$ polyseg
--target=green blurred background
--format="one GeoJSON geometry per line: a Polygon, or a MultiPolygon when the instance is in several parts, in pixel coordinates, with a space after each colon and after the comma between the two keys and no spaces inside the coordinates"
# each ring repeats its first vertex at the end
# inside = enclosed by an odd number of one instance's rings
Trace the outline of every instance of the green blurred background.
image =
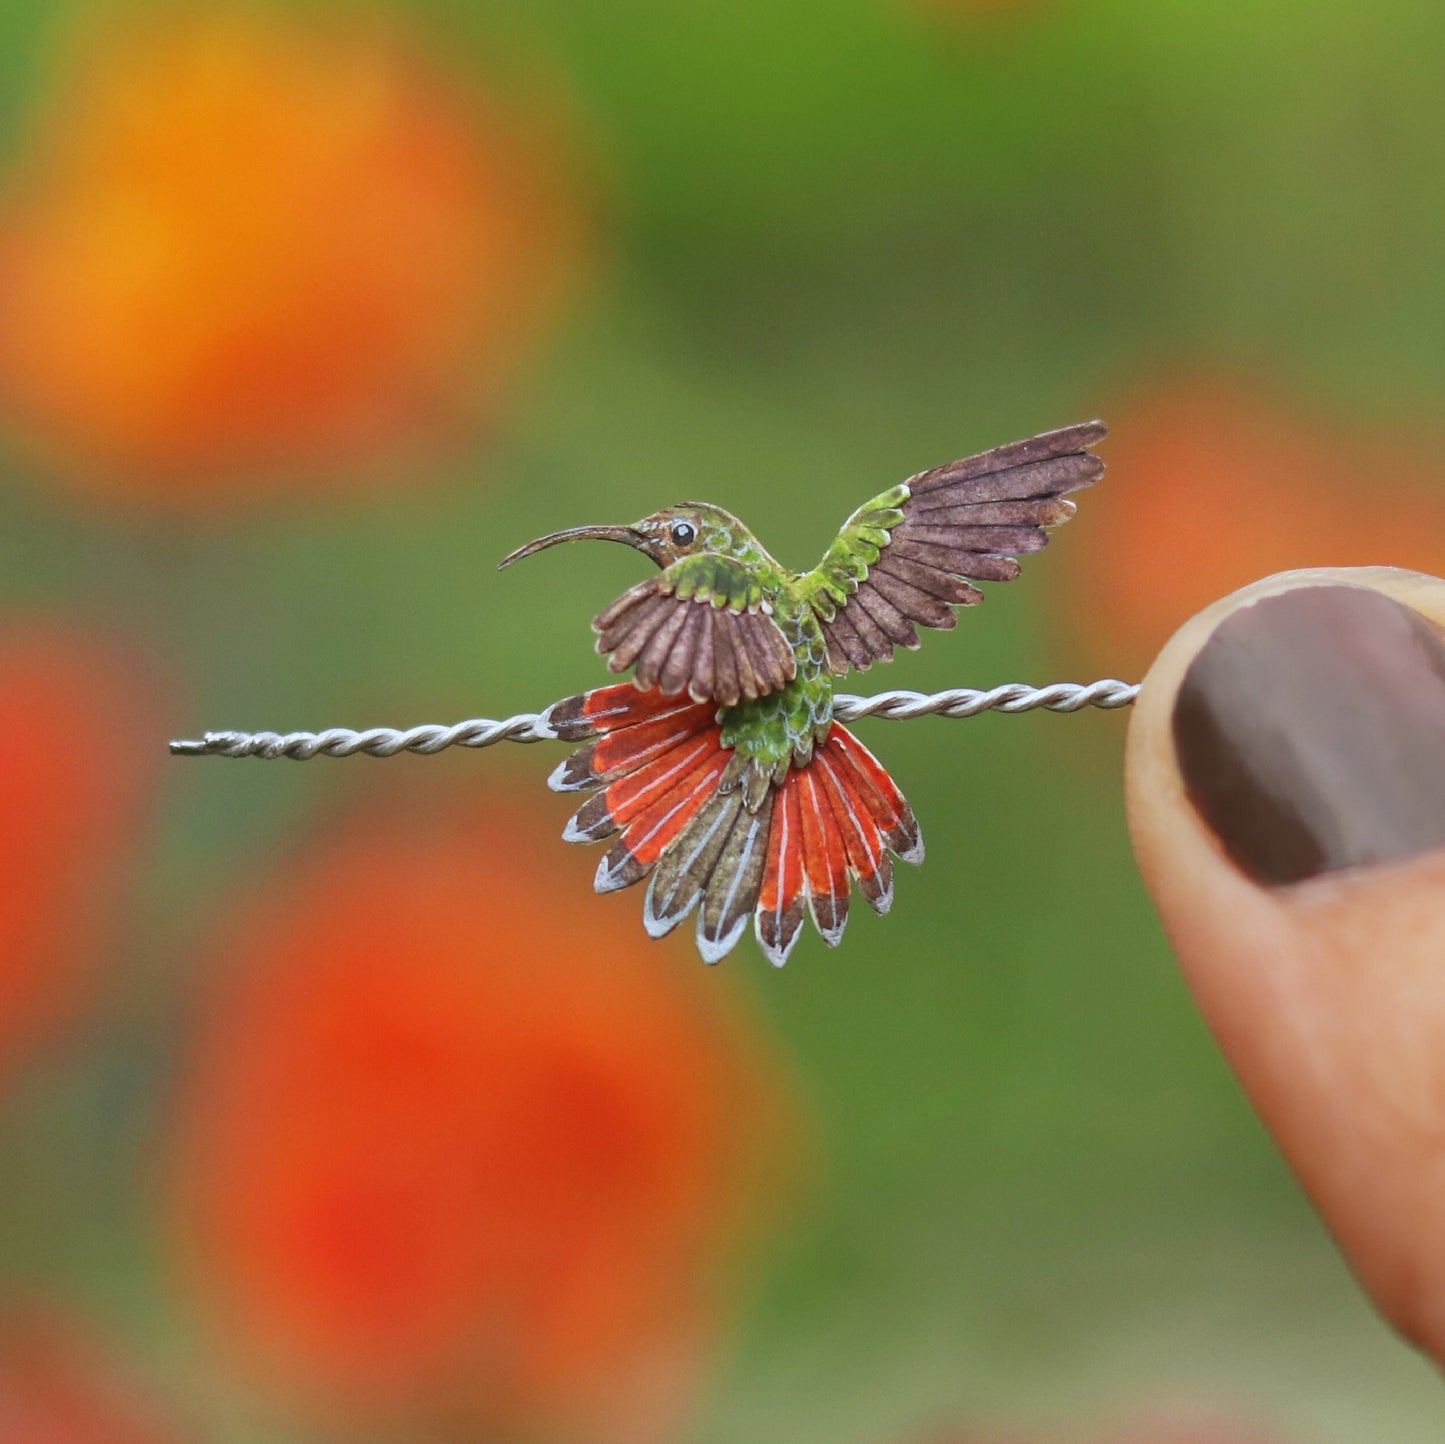
{"type": "MultiPolygon", "coordinates": [[[[1416,0],[794,0],[789,4],[438,0],[363,12],[367,24],[518,115],[544,111],[557,162],[543,188],[563,197],[556,299],[539,305],[525,360],[461,384],[489,389],[482,425],[401,427],[358,466],[354,447],[324,486],[325,446],[257,425],[260,453],[205,431],[180,459],[126,453],[109,422],[85,432],[104,384],[164,440],[179,401],[120,361],[70,357],[71,334],[1,310],[24,344],[1,341],[0,601],[14,626],[55,615],[118,640],[161,679],[149,690],[148,732],[108,737],[105,716],[66,718],[65,745],[128,766],[119,743],[158,750],[210,727],[315,727],[502,716],[601,682],[586,621],[637,574],[636,558],[598,547],[552,553],[500,578],[492,564],[518,542],[563,525],[628,520],[683,497],[715,500],[742,515],[782,559],[802,565],[856,504],[919,468],[1021,435],[1102,413],[1112,422],[1111,474],[1044,557],[870,684],[920,688],[1135,674],[1191,606],[1273,566],[1444,555],[1445,472],[1432,464],[1445,360],[1445,16],[1416,0]],[[1336,517],[1323,529],[1277,527],[1278,515],[1336,517]],[[1235,458],[1253,478],[1247,499],[1229,490],[1235,458]],[[1353,460],[1392,454],[1383,478],[1353,460]]],[[[1119,788],[1119,715],[859,724],[913,801],[929,843],[923,871],[900,876],[894,915],[880,921],[857,910],[843,946],[831,953],[809,932],[784,972],[772,973],[750,942],[703,977],[778,1058],[811,1158],[805,1185],[732,1265],[697,1404],[669,1437],[706,1444],[903,1444],[924,1429],[1093,1442],[1142,1415],[1244,1422],[1260,1438],[1351,1444],[1439,1439],[1445,1411],[1433,1372],[1375,1318],[1235,1086],[1191,1005],[1128,855],[1119,788]]],[[[546,748],[378,762],[154,762],[88,1004],[14,1050],[0,1118],[0,1281],[11,1305],[39,1298],[102,1337],[180,1435],[242,1443],[352,1437],[272,1399],[263,1384],[218,1382],[163,1240],[167,1128],[216,921],[279,888],[284,858],[381,787],[414,806],[498,788],[558,833],[568,809],[542,782],[559,757],[546,748]]],[[[64,94],[74,54],[116,31],[158,36],[233,8],[200,4],[144,12],[11,0],[0,10],[0,113],[12,177],[0,295],[37,285],[32,252],[86,213],[53,194],[98,185],[106,156],[58,161],[46,138],[66,122],[64,94]]],[[[655,969],[697,969],[686,945],[653,948],[640,931],[636,897],[594,899],[590,858],[556,845],[556,906],[586,928],[602,917],[655,969]]],[[[252,11],[268,27],[361,25],[362,11],[294,7],[252,11]]],[[[138,243],[113,206],[97,208],[95,251],[138,243]]],[[[455,1437],[512,1439],[470,1421],[455,1437]]],[[[404,366],[374,386],[420,384],[404,366]]]]}

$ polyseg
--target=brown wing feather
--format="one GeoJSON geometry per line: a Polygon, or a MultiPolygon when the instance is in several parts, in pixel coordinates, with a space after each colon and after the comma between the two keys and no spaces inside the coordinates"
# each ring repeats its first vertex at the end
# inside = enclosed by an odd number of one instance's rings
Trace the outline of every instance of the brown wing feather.
{"type": "Polygon", "coordinates": [[[957,625],[957,616],[948,604],[891,572],[880,567],[873,568],[869,576],[870,587],[887,599],[902,613],[929,627],[940,629],[950,629],[957,625]]]}
{"type": "Polygon", "coordinates": [[[739,696],[739,677],[736,663],[733,630],[721,623],[718,613],[712,612],[712,628],[714,655],[714,681],[713,695],[720,699],[739,696]]]}
{"type": "Polygon", "coordinates": [[[871,505],[884,513],[875,521],[866,508],[856,516],[874,540],[886,533],[886,544],[874,548],[868,536],[857,538],[865,558],[878,552],[861,581],[847,576],[848,597],[827,616],[830,601],[817,604],[832,664],[839,671],[890,659],[896,646],[917,647],[914,624],[945,629],[956,624],[952,607],[974,605],[984,597],[973,581],[1012,581],[1021,571],[1017,558],[1044,549],[1051,529],[1069,519],[1076,509],[1065,495],[1096,483],[1104,473],[1104,463],[1089,450],[1107,434],[1103,422],[1094,421],[1039,435],[921,473],[871,505]]]}
{"type": "Polygon", "coordinates": [[[865,640],[859,635],[850,618],[848,608],[840,609],[830,623],[825,623],[823,627],[831,664],[838,673],[845,673],[850,665],[864,671],[871,664],[872,654],[865,640]]]}
{"type": "MultiPolygon", "coordinates": [[[[673,606],[663,608],[660,619],[650,634],[636,662],[634,677],[636,685],[643,690],[651,690],[657,685],[664,665],[668,660],[674,644],[690,620],[690,610],[673,606]]],[[[683,690],[680,684],[675,691],[683,690]]]]}
{"type": "Polygon", "coordinates": [[[608,656],[610,669],[618,673],[635,666],[635,685],[647,691],[657,686],[667,696],[687,691],[693,698],[732,705],[779,690],[796,675],[796,658],[773,617],[764,612],[715,606],[713,601],[679,597],[662,586],[659,578],[651,578],[623,594],[594,620],[598,652],[608,656]]]}
{"type": "MultiPolygon", "coordinates": [[[[683,622],[658,673],[658,684],[664,695],[677,695],[686,689],[698,659],[700,641],[707,619],[697,607],[684,614],[683,622]]],[[[639,686],[641,683],[641,675],[639,670],[639,686]]]]}

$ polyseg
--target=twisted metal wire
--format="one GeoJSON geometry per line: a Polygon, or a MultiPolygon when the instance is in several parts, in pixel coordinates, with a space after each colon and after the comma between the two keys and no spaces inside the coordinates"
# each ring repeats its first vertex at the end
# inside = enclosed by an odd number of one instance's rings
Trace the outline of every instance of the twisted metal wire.
{"type": "Polygon", "coordinates": [[[1140,686],[1115,679],[1103,679],[1087,684],[1060,682],[1037,688],[1025,683],[1006,683],[987,690],[960,688],[928,694],[904,690],[885,691],[866,697],[840,694],[835,700],[835,716],[845,722],[867,717],[879,717],[891,720],[909,720],[930,714],[957,719],[972,717],[986,711],[998,711],[1011,714],[1040,709],[1058,712],[1073,712],[1088,707],[1110,710],[1133,704],[1140,686]]]}
{"type": "Polygon", "coordinates": [[[543,722],[546,714],[524,713],[502,720],[473,719],[451,725],[423,724],[404,729],[377,727],[364,730],[332,728],[319,732],[261,732],[222,731],[208,732],[200,739],[172,741],[168,747],[173,755],[208,755],[306,760],[319,755],[342,757],[360,753],[384,758],[406,751],[429,755],[454,746],[481,748],[505,741],[531,743],[555,739],[555,733],[543,722]]]}
{"type": "MultiPolygon", "coordinates": [[[[544,713],[521,713],[502,720],[474,719],[450,725],[424,724],[405,729],[378,727],[362,730],[331,728],[320,732],[208,731],[201,739],[171,741],[168,748],[173,755],[309,759],[319,755],[342,757],[360,753],[383,758],[406,752],[430,755],[454,746],[481,748],[507,741],[526,744],[557,739],[544,713]]],[[[1011,682],[986,690],[959,688],[929,694],[895,689],[868,696],[841,694],[835,698],[834,716],[844,722],[870,717],[904,721],[931,714],[961,720],[990,710],[1010,714],[1039,709],[1069,713],[1088,707],[1112,710],[1133,704],[1140,687],[1110,678],[1086,684],[1060,682],[1041,687],[1011,682]]]]}

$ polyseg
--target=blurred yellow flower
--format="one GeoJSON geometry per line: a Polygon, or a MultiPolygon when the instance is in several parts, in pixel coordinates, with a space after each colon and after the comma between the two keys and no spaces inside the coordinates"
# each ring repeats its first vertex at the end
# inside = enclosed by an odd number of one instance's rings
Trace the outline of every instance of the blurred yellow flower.
{"type": "Polygon", "coordinates": [[[352,15],[308,22],[256,7],[217,5],[189,14],[170,9],[93,33],[35,125],[32,147],[0,217],[0,408],[36,460],[87,491],[170,504],[229,505],[246,498],[399,478],[403,467],[470,440],[505,397],[569,289],[581,251],[580,194],[551,107],[526,117],[431,66],[382,23],[352,15]]]}

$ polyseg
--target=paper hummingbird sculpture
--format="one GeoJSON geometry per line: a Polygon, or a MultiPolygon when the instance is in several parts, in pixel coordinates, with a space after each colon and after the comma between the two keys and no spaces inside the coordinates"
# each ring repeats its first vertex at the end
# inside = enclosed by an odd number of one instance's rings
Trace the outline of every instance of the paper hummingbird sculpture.
{"type": "Polygon", "coordinates": [[[775,560],[740,520],[715,505],[688,501],[628,525],[579,526],[534,540],[503,559],[502,567],[564,541],[599,538],[631,546],[661,568],[594,618],[597,646],[616,674],[632,669],[633,679],[556,702],[543,717],[557,737],[582,743],[549,779],[554,790],[593,792],[565,827],[568,842],[612,841],[597,870],[595,888],[603,894],[647,881],[642,920],[649,935],[661,938],[697,911],[696,942],[704,961],[717,962],[735,946],[751,918],[767,959],[781,967],[809,914],[829,946],[843,936],[853,882],[876,913],[887,913],[893,898],[892,858],[921,863],[924,843],[913,811],[884,768],[833,716],[836,679],[919,645],[916,625],[950,630],[959,608],[984,600],[976,582],[1007,582],[1019,575],[1018,557],[1040,550],[1076,509],[1066,496],[1100,480],[1104,464],[1089,450],[1107,434],[1103,422],[1093,421],[1040,435],[923,472],[876,497],[851,515],[813,570],[795,573],[775,560]]]}

